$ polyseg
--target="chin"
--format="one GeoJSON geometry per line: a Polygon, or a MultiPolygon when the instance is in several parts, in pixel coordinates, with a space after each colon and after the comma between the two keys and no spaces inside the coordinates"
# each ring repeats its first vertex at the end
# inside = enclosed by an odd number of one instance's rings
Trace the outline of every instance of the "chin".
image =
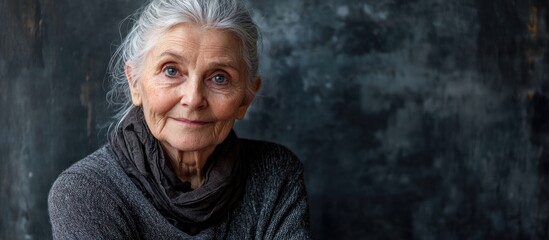
{"type": "Polygon", "coordinates": [[[210,147],[215,147],[217,144],[212,141],[209,141],[205,139],[201,139],[197,137],[183,137],[172,141],[168,141],[168,144],[172,147],[179,151],[198,151],[206,149],[210,147]],[[199,139],[201,140],[196,140],[199,139]]]}
{"type": "Polygon", "coordinates": [[[223,129],[216,131],[216,129],[210,127],[206,128],[183,128],[179,126],[170,126],[169,131],[163,131],[164,137],[162,137],[164,144],[168,146],[174,150],[181,151],[195,151],[206,150],[214,147],[221,143],[226,138],[229,133],[231,128],[223,129]]]}

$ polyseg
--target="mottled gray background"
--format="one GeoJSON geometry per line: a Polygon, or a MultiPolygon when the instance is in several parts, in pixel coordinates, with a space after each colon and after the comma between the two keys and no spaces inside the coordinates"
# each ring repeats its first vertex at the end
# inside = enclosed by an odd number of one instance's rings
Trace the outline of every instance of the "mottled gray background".
{"type": "MultiPolygon", "coordinates": [[[[305,165],[314,235],[317,239],[547,239],[549,235],[549,133],[548,42],[549,4],[544,0],[276,0],[255,0],[250,3],[264,36],[261,72],[265,81],[261,93],[247,118],[236,127],[240,136],[274,141],[292,148],[305,165]]],[[[105,100],[105,71],[111,53],[119,40],[119,22],[142,4],[143,0],[0,0],[0,239],[49,239],[51,234],[46,207],[46,196],[53,181],[61,171],[105,143],[105,125],[110,115],[105,100]]]]}

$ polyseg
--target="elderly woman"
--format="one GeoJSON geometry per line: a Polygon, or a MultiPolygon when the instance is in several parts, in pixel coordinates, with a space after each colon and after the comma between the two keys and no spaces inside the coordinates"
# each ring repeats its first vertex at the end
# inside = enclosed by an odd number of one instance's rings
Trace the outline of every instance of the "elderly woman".
{"type": "Polygon", "coordinates": [[[239,139],[232,129],[235,120],[243,118],[260,86],[257,51],[258,31],[248,12],[239,0],[154,0],[145,7],[113,58],[114,83],[111,95],[123,99],[127,105],[122,108],[106,145],[63,172],[54,183],[49,196],[49,211],[55,239],[309,239],[308,209],[302,166],[297,158],[287,148],[267,142],[239,139]]]}

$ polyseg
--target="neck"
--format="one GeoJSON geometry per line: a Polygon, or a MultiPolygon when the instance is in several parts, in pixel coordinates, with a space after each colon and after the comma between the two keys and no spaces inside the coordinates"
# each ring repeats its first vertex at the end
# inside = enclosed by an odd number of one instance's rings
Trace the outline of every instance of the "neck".
{"type": "Polygon", "coordinates": [[[172,169],[176,174],[179,179],[183,182],[190,182],[193,189],[195,189],[201,186],[203,182],[204,178],[203,169],[206,162],[209,157],[214,151],[215,147],[209,148],[203,150],[195,151],[184,151],[174,150],[167,147],[162,144],[163,151],[167,161],[170,165],[172,169]]]}

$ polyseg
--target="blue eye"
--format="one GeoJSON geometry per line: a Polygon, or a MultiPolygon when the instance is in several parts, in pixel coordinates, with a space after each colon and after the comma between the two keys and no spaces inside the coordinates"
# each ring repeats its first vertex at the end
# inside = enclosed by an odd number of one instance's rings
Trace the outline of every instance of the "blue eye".
{"type": "Polygon", "coordinates": [[[228,81],[227,77],[221,74],[218,74],[212,77],[212,81],[216,84],[220,85],[224,85],[228,83],[228,81]]]}
{"type": "Polygon", "coordinates": [[[177,76],[178,72],[178,71],[175,67],[171,66],[169,66],[164,69],[164,71],[165,75],[169,77],[173,77],[177,76]]]}

